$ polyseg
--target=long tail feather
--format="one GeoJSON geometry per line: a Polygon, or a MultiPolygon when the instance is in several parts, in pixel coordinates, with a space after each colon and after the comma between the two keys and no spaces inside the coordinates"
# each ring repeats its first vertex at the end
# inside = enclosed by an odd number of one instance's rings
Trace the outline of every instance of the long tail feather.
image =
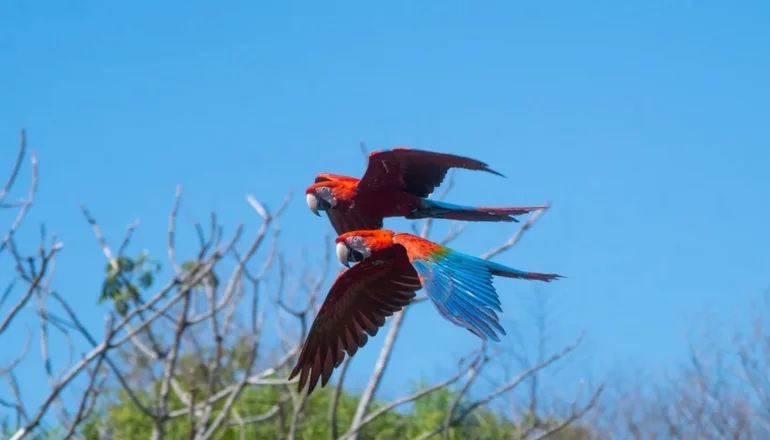
{"type": "Polygon", "coordinates": [[[412,219],[433,218],[449,219],[465,221],[510,222],[520,222],[514,216],[526,214],[533,211],[547,209],[549,205],[510,207],[476,207],[459,205],[423,198],[421,207],[409,214],[406,218],[412,219]]]}
{"type": "Polygon", "coordinates": [[[501,264],[486,260],[482,260],[487,263],[487,266],[492,274],[498,276],[509,278],[513,278],[533,280],[548,282],[561,278],[565,278],[564,276],[556,274],[524,271],[506,266],[501,264]]]}

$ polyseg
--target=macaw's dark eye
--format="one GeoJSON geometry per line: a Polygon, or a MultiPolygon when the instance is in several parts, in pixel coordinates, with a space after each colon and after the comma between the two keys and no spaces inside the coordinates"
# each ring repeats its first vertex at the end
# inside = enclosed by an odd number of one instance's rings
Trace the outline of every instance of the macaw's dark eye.
{"type": "Polygon", "coordinates": [[[364,259],[364,255],[360,252],[356,250],[351,249],[350,253],[349,254],[349,261],[354,262],[359,262],[363,260],[364,259]]]}
{"type": "Polygon", "coordinates": [[[327,210],[331,208],[331,203],[328,201],[324,199],[319,197],[317,207],[318,205],[318,210],[327,210]]]}

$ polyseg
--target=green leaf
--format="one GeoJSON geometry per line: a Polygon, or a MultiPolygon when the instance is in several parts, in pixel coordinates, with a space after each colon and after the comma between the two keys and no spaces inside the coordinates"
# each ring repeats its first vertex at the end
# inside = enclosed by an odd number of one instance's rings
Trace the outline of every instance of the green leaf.
{"type": "Polygon", "coordinates": [[[146,289],[152,286],[153,282],[153,274],[150,272],[144,272],[139,278],[139,282],[140,286],[144,289],[146,289]]]}

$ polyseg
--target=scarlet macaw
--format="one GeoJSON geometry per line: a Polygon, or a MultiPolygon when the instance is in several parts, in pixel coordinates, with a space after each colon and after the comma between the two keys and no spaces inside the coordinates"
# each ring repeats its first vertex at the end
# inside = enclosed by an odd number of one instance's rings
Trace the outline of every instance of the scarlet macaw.
{"type": "Polygon", "coordinates": [[[523,271],[459,252],[411,234],[382,229],[353,231],[340,235],[336,240],[336,253],[340,262],[349,268],[352,261],[358,263],[339,274],[332,286],[312,325],[289,380],[300,374],[298,390],[302,390],[309,380],[308,393],[312,392],[320,377],[322,388],[326,385],[333,371],[343,360],[346,352],[351,357],[369,341],[367,335],[374,337],[387,318],[407,306],[421,288],[425,288],[427,295],[444,318],[485,340],[489,338],[499,342],[498,333],[505,334],[495,311],[502,313],[500,301],[492,282],[492,275],[550,282],[562,275],[523,271]]]}
{"type": "Polygon", "coordinates": [[[449,168],[461,168],[488,172],[504,177],[500,173],[489,168],[487,164],[470,158],[442,153],[400,147],[392,149],[372,152],[369,156],[366,170],[361,179],[328,173],[318,173],[315,182],[306,189],[306,199],[309,209],[320,217],[319,211],[325,211],[338,235],[354,230],[372,230],[382,228],[384,217],[404,217],[408,219],[438,218],[471,221],[493,221],[518,222],[513,216],[547,208],[547,205],[514,207],[472,207],[452,204],[426,198],[442,183],[449,168]]]}

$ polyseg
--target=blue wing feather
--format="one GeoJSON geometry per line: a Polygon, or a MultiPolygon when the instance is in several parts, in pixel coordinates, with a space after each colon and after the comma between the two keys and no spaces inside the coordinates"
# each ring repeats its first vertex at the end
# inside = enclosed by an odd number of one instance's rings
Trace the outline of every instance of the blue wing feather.
{"type": "Polygon", "coordinates": [[[464,257],[455,253],[450,253],[444,258],[431,263],[436,267],[436,268],[444,277],[446,283],[455,284],[464,288],[467,293],[480,301],[484,304],[502,313],[501,304],[499,298],[492,283],[492,275],[486,267],[486,261],[480,259],[476,260],[463,258],[464,257]]]}
{"type": "MultiPolygon", "coordinates": [[[[454,300],[455,295],[449,295],[446,301],[437,300],[437,298],[429,293],[428,295],[436,307],[441,316],[459,327],[465,328],[482,339],[487,339],[486,333],[479,329],[478,324],[474,324],[469,312],[462,310],[454,300]]],[[[437,285],[434,278],[425,278],[424,283],[424,287],[427,292],[443,292],[443,289],[437,285]]],[[[493,334],[492,338],[497,340],[493,334]]],[[[430,270],[426,266],[425,270],[430,270]]]]}
{"type": "Polygon", "coordinates": [[[483,339],[491,339],[500,342],[499,334],[506,334],[495,311],[502,312],[501,304],[492,282],[492,274],[487,265],[488,261],[453,252],[449,253],[442,257],[431,261],[420,259],[413,260],[413,265],[422,278],[426,293],[442,316],[454,324],[464,328],[483,339]]]}

